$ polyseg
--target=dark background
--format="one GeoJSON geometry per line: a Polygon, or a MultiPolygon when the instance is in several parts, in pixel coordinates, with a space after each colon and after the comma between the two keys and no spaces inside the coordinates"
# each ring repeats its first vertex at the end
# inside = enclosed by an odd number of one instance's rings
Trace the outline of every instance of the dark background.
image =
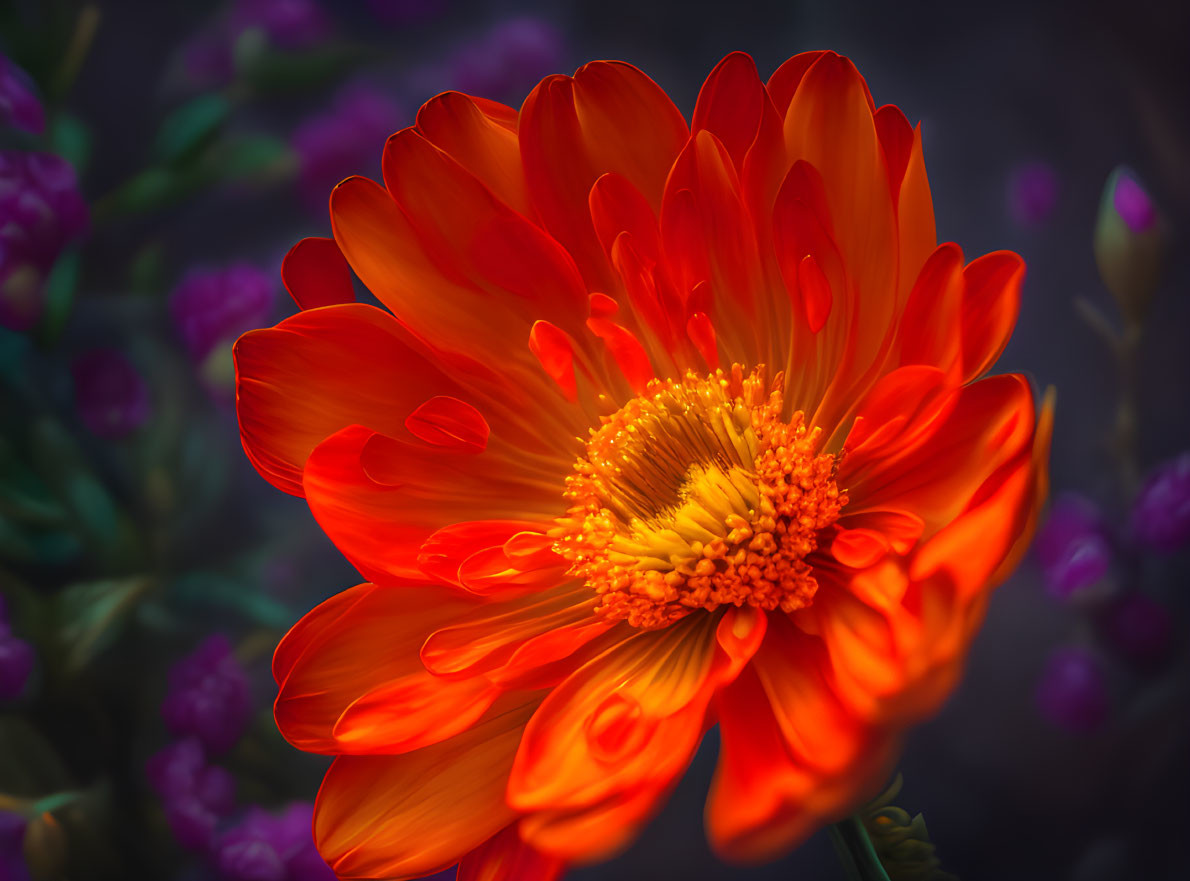
{"type": "MultiPolygon", "coordinates": [[[[1017,331],[996,370],[1021,371],[1058,392],[1052,468],[1054,490],[1075,490],[1097,501],[1112,522],[1123,522],[1125,504],[1106,442],[1116,405],[1117,374],[1102,342],[1077,316],[1072,301],[1083,296],[1115,320],[1117,309],[1098,277],[1091,243],[1102,186],[1113,166],[1128,164],[1145,183],[1166,220],[1171,254],[1139,352],[1140,462],[1146,469],[1190,447],[1190,274],[1184,235],[1190,215],[1190,5],[1184,3],[644,2],[458,3],[420,22],[379,28],[358,2],[323,3],[341,41],[368,51],[323,80],[251,98],[237,106],[230,129],[286,136],[300,120],[329,104],[339,84],[364,73],[405,109],[394,128],[411,123],[417,104],[452,84],[437,62],[502,18],[529,12],[544,17],[564,35],[561,70],[598,57],[631,60],[656,79],[688,115],[705,74],[731,49],[751,52],[764,76],[796,51],[827,47],[852,57],[880,103],[896,103],[922,127],[940,240],[958,241],[969,258],[1003,247],[1020,252],[1029,266],[1017,331]],[[1012,170],[1031,160],[1051,165],[1060,186],[1054,211],[1038,224],[1020,224],[1007,208],[1012,170]]],[[[97,225],[84,250],[84,274],[74,312],[60,341],[31,348],[27,365],[37,408],[71,417],[66,365],[74,353],[93,345],[126,347],[148,378],[158,421],[170,413],[178,436],[200,437],[193,451],[161,464],[181,501],[165,512],[145,503],[147,441],[108,443],[78,432],[87,456],[140,530],[169,518],[169,552],[154,562],[164,586],[105,643],[82,682],[58,691],[36,690],[11,712],[26,713],[81,786],[103,779],[117,792],[107,820],[114,855],[95,877],[201,877],[204,870],[173,846],[140,776],[144,758],[167,740],[157,714],[167,666],[216,629],[237,640],[257,682],[262,719],[253,730],[257,752],[234,757],[242,799],[267,804],[313,795],[321,766],[285,746],[268,728],[267,654],[285,626],[317,601],[359,580],[319,533],[301,502],[271,490],[242,459],[229,405],[194,381],[166,315],[166,296],[189,266],[248,259],[274,273],[288,245],[305,235],[329,235],[328,219],[306,209],[292,180],[208,185],[175,202],[97,225]],[[233,582],[241,597],[224,607],[175,588],[186,576],[233,582]],[[147,281],[130,286],[130,266],[150,243],[157,257],[147,281]]],[[[1112,576],[1161,600],[1173,616],[1175,647],[1163,664],[1140,671],[1101,649],[1089,610],[1050,599],[1032,558],[995,595],[962,684],[938,717],[909,736],[900,805],[924,814],[945,868],[965,879],[1069,879],[1079,881],[1186,878],[1190,769],[1190,677],[1187,672],[1188,565],[1181,556],[1126,561],[1112,576]],[[1070,734],[1046,722],[1035,709],[1035,683],[1051,650],[1071,644],[1092,646],[1109,669],[1110,717],[1092,733],[1070,734]]],[[[179,47],[211,20],[216,4],[121,0],[104,3],[96,40],[64,105],[88,126],[94,147],[81,184],[87,200],[97,200],[139,171],[165,112],[199,91],[177,72],[179,47]]],[[[713,734],[664,813],[629,852],[612,863],[575,872],[578,879],[841,879],[825,833],[776,865],[744,870],[718,864],[704,843],[700,811],[714,761],[713,734]]],[[[54,32],[79,7],[64,2],[7,4],[3,48],[36,75],[51,65],[53,46],[29,35],[54,32]]],[[[96,566],[84,559],[14,564],[12,572],[33,595],[51,598],[96,566]]],[[[368,165],[346,170],[377,176],[381,141],[368,165]]],[[[1,417],[14,432],[22,411],[8,408],[1,417]]],[[[281,292],[273,319],[294,309],[281,292]]],[[[18,611],[37,604],[19,591],[18,611]]]]}

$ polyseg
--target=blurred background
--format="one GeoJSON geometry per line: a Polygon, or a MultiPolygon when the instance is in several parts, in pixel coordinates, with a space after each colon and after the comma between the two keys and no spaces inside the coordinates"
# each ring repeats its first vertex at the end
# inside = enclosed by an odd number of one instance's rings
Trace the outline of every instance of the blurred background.
{"type": "MultiPolygon", "coordinates": [[[[1190,878],[1185,830],[1190,822],[1190,267],[1184,239],[1190,215],[1190,5],[1175,2],[981,3],[641,2],[637,0],[226,0],[219,2],[8,0],[0,4],[0,807],[0,879],[310,881],[332,877],[309,844],[310,805],[326,762],[287,747],[271,723],[270,651],[291,623],[317,602],[360,580],[319,531],[302,501],[272,490],[242,456],[235,420],[230,345],[240,333],[296,311],[279,282],[279,259],[303,235],[329,235],[327,193],[353,172],[377,177],[384,137],[412,121],[419,103],[450,87],[518,105],[538,78],[600,57],[630,60],[655,78],[688,115],[705,74],[731,49],[753,53],[763,76],[796,51],[827,47],[853,57],[880,103],[895,103],[922,125],[940,239],[958,241],[969,258],[1001,247],[1021,252],[1029,267],[1020,322],[1000,365],[1058,389],[1051,508],[1030,557],[994,597],[962,685],[940,715],[910,736],[887,844],[906,835],[916,858],[893,866],[901,878],[1155,880],[1190,878]]],[[[742,870],[717,863],[704,842],[700,812],[716,754],[713,732],[668,807],[632,849],[612,863],[574,872],[577,880],[844,878],[824,832],[779,864],[742,870]]]]}

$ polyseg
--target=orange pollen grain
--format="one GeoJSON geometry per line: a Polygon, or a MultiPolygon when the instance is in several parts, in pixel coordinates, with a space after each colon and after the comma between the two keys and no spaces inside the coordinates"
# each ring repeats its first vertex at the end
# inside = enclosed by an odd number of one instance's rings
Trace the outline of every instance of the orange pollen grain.
{"type": "Polygon", "coordinates": [[[820,451],[821,430],[807,428],[801,411],[782,419],[782,376],[767,385],[763,366],[746,375],[738,364],[727,375],[722,370],[705,377],[689,371],[681,380],[652,380],[644,392],[594,428],[564,492],[570,507],[551,532],[555,550],[570,563],[570,575],[583,579],[601,597],[600,615],[646,629],[663,627],[698,609],[750,605],[761,609],[790,611],[810,605],[818,586],[806,557],[817,548],[818,533],[835,521],[848,498],[836,485],[837,457],[820,451]]]}

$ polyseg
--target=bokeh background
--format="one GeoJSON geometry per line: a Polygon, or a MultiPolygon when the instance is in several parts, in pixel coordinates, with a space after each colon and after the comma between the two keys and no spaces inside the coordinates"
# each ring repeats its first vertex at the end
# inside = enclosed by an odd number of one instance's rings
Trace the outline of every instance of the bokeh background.
{"type": "MultiPolygon", "coordinates": [[[[230,345],[238,334],[296,311],[279,281],[280,258],[299,237],[330,234],[325,202],[331,185],[354,172],[378,177],[382,142],[434,94],[450,87],[518,104],[538,78],[600,57],[630,60],[654,77],[688,115],[704,75],[731,49],[754,55],[763,76],[796,51],[828,47],[852,56],[877,97],[921,121],[941,240],[954,239],[970,257],[1003,247],[1021,252],[1029,265],[1019,326],[999,365],[1057,389],[1052,508],[1032,555],[994,597],[963,683],[939,716],[908,738],[898,805],[924,817],[943,869],[966,879],[1164,880],[1190,878],[1190,641],[1190,265],[1185,248],[1190,209],[1190,4],[1145,2],[894,3],[391,0],[225,0],[221,2],[6,0],[0,19],[0,543],[0,878],[302,880],[329,877],[308,847],[309,806],[325,763],[287,747],[272,726],[269,657],[278,638],[306,609],[359,579],[320,533],[302,502],[271,489],[243,458],[235,422],[230,345]]],[[[715,760],[713,732],[667,808],[631,850],[610,864],[575,871],[577,880],[843,878],[825,832],[777,865],[744,869],[719,864],[703,842],[700,809],[715,760]]]]}

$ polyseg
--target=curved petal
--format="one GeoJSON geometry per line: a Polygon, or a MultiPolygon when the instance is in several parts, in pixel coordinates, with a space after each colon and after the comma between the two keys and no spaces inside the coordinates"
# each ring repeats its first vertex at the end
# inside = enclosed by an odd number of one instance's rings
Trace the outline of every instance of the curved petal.
{"type": "Polygon", "coordinates": [[[463,389],[447,377],[427,355],[415,348],[410,338],[388,313],[366,304],[343,304],[301,312],[273,327],[247,332],[235,345],[238,411],[243,447],[259,472],[277,487],[300,496],[303,465],[313,449],[326,438],[348,425],[360,424],[388,434],[401,434],[405,417],[432,394],[465,395],[463,389]]]}
{"type": "Polygon", "coordinates": [[[280,642],[274,654],[273,673],[279,687],[274,709],[277,726],[288,741],[299,749],[333,754],[345,751],[332,731],[344,711],[361,696],[392,680],[426,671],[417,654],[422,642],[433,632],[469,609],[469,601],[447,587],[380,588],[366,583],[336,595],[305,615],[280,642]]]}
{"type": "Polygon", "coordinates": [[[552,76],[542,81],[526,99],[521,111],[520,134],[522,156],[531,199],[548,230],[575,258],[590,291],[613,291],[615,282],[586,210],[588,195],[596,179],[609,171],[621,174],[646,197],[654,211],[659,209],[662,186],[673,162],[689,135],[685,120],[664,91],[637,68],[621,62],[592,62],[577,70],[574,77],[552,76]]]}
{"type": "Polygon", "coordinates": [[[517,113],[513,108],[449,90],[433,98],[419,109],[416,120],[416,129],[428,140],[450,156],[471,174],[482,182],[506,205],[529,218],[534,217],[526,189],[517,134],[517,113]]]}
{"type": "Polygon", "coordinates": [[[517,815],[504,801],[504,786],[516,747],[533,705],[522,703],[492,714],[488,720],[449,740],[411,753],[395,756],[339,756],[326,774],[315,805],[314,836],[320,853],[339,877],[413,879],[445,869],[511,824],[517,815]]]}
{"type": "Polygon", "coordinates": [[[516,462],[490,448],[478,454],[395,439],[358,425],[345,428],[319,445],[309,457],[303,476],[303,489],[314,518],[349,561],[370,580],[382,584],[424,583],[428,575],[443,568],[439,560],[429,573],[418,564],[420,551],[430,537],[445,526],[473,520],[509,520],[547,522],[557,511],[562,475],[551,477],[536,474],[532,458],[516,462]]]}
{"type": "Polygon", "coordinates": [[[468,854],[460,861],[456,881],[560,881],[566,870],[566,865],[563,861],[534,849],[522,840],[515,825],[508,827],[468,854]]]}
{"type": "Polygon", "coordinates": [[[323,306],[355,302],[355,294],[350,268],[333,239],[314,237],[301,239],[293,246],[282,261],[281,272],[285,287],[299,307],[304,310],[323,306]]]}

